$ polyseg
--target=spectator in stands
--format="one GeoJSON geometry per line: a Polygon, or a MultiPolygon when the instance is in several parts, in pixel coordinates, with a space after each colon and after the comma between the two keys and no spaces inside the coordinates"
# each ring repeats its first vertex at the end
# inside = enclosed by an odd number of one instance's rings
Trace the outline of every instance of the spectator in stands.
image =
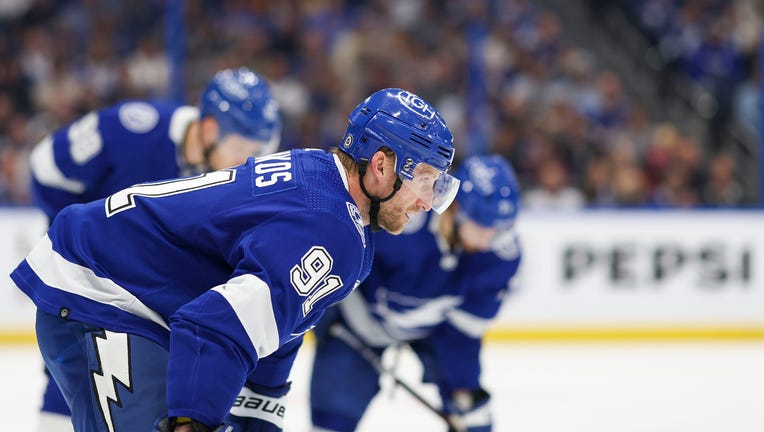
{"type": "MultiPolygon", "coordinates": [[[[527,0],[489,2],[482,8],[467,2],[317,2],[304,5],[224,0],[217,2],[191,2],[187,4],[187,49],[184,75],[189,96],[199,94],[213,70],[236,66],[245,57],[251,67],[274,76],[274,95],[283,102],[286,131],[283,144],[289,148],[302,146],[307,135],[317,145],[326,147],[344,126],[344,114],[361,95],[383,87],[412,87],[437,106],[446,106],[454,119],[458,159],[465,159],[476,147],[462,139],[461,124],[469,113],[467,63],[470,59],[466,29],[485,25],[486,99],[484,126],[497,147],[487,149],[508,155],[524,184],[538,184],[537,162],[524,160],[540,137],[557,145],[570,171],[570,186],[583,191],[586,166],[592,153],[606,155],[619,135],[629,134],[638,150],[640,167],[647,174],[648,195],[666,166],[650,163],[651,131],[660,121],[649,110],[639,126],[631,114],[643,95],[632,95],[620,76],[599,66],[607,63],[565,35],[561,15],[527,0]],[[546,124],[553,103],[558,111],[572,107],[584,118],[546,124]],[[511,130],[511,151],[507,152],[508,138],[511,130]],[[563,94],[567,107],[559,103],[563,94]]],[[[28,117],[31,126],[48,130],[65,125],[91,110],[130,97],[163,97],[167,92],[163,69],[168,61],[157,35],[163,34],[164,3],[150,2],[138,10],[126,3],[69,1],[65,2],[32,2],[17,19],[0,22],[0,90],[12,96],[14,111],[28,117]],[[149,86],[144,78],[146,68],[157,71],[149,86]]],[[[729,97],[739,97],[738,107],[753,106],[749,95],[758,93],[754,84],[744,92],[735,92],[742,80],[733,77],[750,76],[758,38],[750,19],[750,2],[656,0],[641,2],[622,0],[607,7],[624,6],[658,46],[664,62],[679,71],[683,65],[696,65],[701,83],[712,79],[729,86],[729,97]],[[713,49],[713,41],[721,34],[724,44],[713,49]],[[721,60],[721,67],[709,67],[721,60]]],[[[701,150],[727,145],[729,138],[704,136],[701,150]]],[[[746,201],[757,184],[750,175],[740,177],[746,201]]],[[[40,137],[30,131],[18,157],[23,157],[40,137]]],[[[731,127],[716,117],[714,127],[720,135],[731,127]]],[[[611,181],[618,171],[610,170],[611,181]]]]}

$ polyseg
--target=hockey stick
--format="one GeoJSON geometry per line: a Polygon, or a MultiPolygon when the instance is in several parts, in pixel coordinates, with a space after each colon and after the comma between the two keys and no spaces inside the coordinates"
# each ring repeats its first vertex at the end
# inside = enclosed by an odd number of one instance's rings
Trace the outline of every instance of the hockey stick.
{"type": "Polygon", "coordinates": [[[342,325],[336,323],[330,326],[329,333],[333,336],[341,340],[360,354],[366,361],[372,365],[379,375],[387,375],[391,377],[395,383],[406,391],[431,411],[443,419],[449,427],[449,432],[465,432],[466,430],[463,426],[457,423],[454,418],[450,417],[447,413],[433,405],[422,396],[414,389],[402,380],[392,371],[384,367],[379,356],[342,325]]]}

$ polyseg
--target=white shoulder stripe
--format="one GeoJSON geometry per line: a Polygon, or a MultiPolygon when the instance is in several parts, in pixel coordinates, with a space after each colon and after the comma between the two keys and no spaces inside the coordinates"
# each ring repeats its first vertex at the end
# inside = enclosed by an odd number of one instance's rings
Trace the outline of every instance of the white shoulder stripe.
{"type": "Polygon", "coordinates": [[[276,323],[268,285],[256,276],[249,274],[244,274],[230,280],[225,284],[212,288],[221,294],[232,307],[247,333],[259,357],[263,358],[277,350],[279,346],[279,335],[276,323]]]}
{"type": "Polygon", "coordinates": [[[467,335],[473,338],[480,338],[487,331],[491,324],[492,320],[479,317],[459,309],[453,309],[447,313],[448,321],[456,328],[467,335]]]}
{"type": "Polygon", "coordinates": [[[37,144],[30,156],[30,165],[33,177],[40,183],[46,186],[59,189],[76,194],[82,194],[85,190],[85,183],[67,178],[66,178],[57,165],[56,165],[53,148],[53,140],[51,136],[48,136],[37,144]]]}
{"type": "Polygon", "coordinates": [[[52,248],[52,243],[47,233],[26,258],[27,263],[42,281],[47,285],[57,289],[84,297],[98,302],[116,307],[124,311],[156,323],[169,330],[169,326],[159,314],[145,305],[132,294],[125,289],[109,279],[98,276],[90,269],[68,261],[52,248]]]}

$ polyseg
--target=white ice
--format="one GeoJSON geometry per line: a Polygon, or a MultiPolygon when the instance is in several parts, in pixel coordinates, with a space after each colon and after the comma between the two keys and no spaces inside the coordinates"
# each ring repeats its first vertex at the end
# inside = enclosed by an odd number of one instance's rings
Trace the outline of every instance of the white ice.
{"type": "MultiPolygon", "coordinates": [[[[760,432],[764,430],[764,342],[675,343],[491,343],[484,350],[484,385],[493,395],[496,432],[760,432]]],[[[33,431],[43,383],[39,355],[33,345],[0,345],[0,415],[4,430],[33,431]]],[[[359,432],[404,431],[430,432],[445,431],[442,421],[424,408],[401,388],[392,389],[389,380],[383,379],[383,389],[373,403],[359,428],[359,432]]],[[[289,396],[286,424],[287,432],[306,432],[310,431],[308,409],[308,381],[313,345],[305,344],[293,369],[293,389],[289,396]]],[[[421,369],[405,350],[397,369],[402,377],[434,402],[435,388],[418,384],[416,378],[421,369]]]]}

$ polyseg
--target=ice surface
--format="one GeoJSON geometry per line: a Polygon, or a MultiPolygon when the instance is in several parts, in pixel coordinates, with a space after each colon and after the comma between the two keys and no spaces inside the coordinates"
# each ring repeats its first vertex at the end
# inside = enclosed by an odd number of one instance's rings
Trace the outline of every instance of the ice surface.
{"type": "MultiPolygon", "coordinates": [[[[484,351],[484,383],[493,395],[496,432],[717,432],[721,431],[754,432],[764,431],[764,409],[761,404],[764,385],[764,342],[694,343],[610,343],[490,343],[484,351]]],[[[43,383],[41,360],[33,345],[0,345],[0,416],[5,430],[33,431],[43,383]]],[[[442,421],[421,406],[401,388],[391,389],[390,380],[383,380],[383,389],[373,403],[359,428],[360,432],[416,431],[420,432],[445,431],[442,421]]],[[[286,424],[287,432],[309,432],[308,398],[309,370],[312,357],[312,344],[306,342],[293,368],[293,389],[289,396],[286,424]]],[[[405,350],[398,368],[401,376],[435,402],[435,388],[416,383],[420,366],[405,350]]]]}

